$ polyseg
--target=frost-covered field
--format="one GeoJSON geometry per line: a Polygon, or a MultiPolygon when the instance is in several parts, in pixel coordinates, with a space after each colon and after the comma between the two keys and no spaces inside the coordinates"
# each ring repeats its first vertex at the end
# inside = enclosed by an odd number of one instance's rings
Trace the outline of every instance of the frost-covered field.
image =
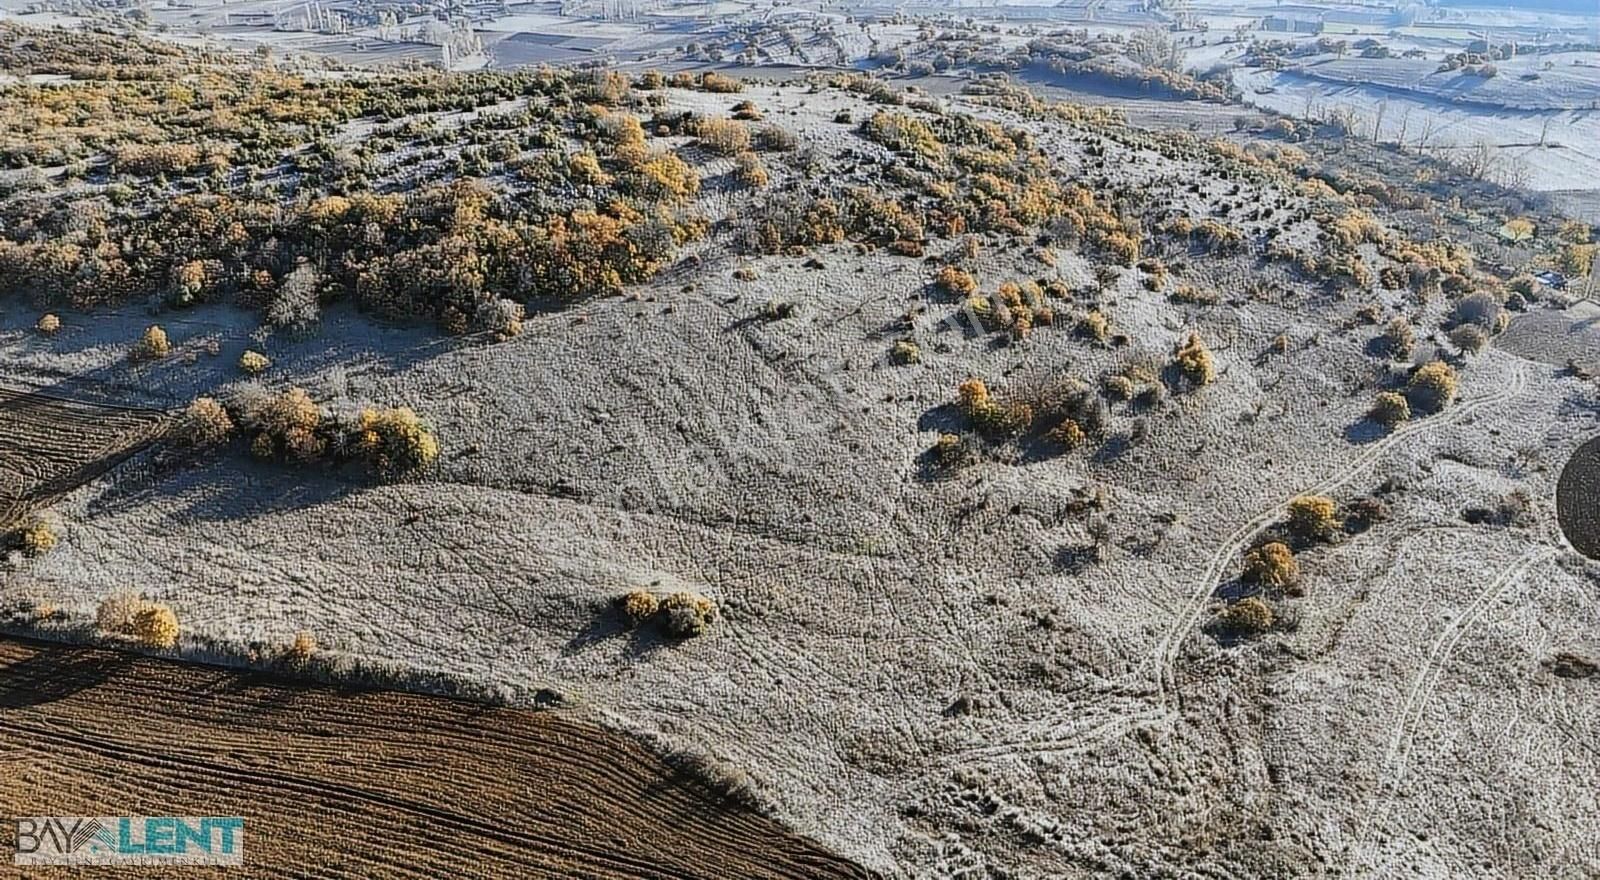
{"type": "Polygon", "coordinates": [[[1526,187],[1538,191],[1595,189],[1600,176],[1600,118],[1590,111],[1492,111],[1481,107],[1455,106],[1448,102],[1362,85],[1339,85],[1286,72],[1240,69],[1234,75],[1247,103],[1297,117],[1320,116],[1346,109],[1357,116],[1357,130],[1368,136],[1382,113],[1381,138],[1390,141],[1402,138],[1414,148],[1420,141],[1427,149],[1449,155],[1486,143],[1501,148],[1506,162],[1514,162],[1526,171],[1526,187]]]}
{"type": "MultiPolygon", "coordinates": [[[[524,688],[550,687],[624,724],[669,737],[742,769],[797,829],[893,877],[1286,876],[1582,876],[1600,869],[1600,770],[1587,746],[1600,732],[1597,682],[1552,673],[1552,655],[1600,653],[1597,568],[1562,548],[1550,501],[1560,464],[1597,426],[1593,385],[1497,347],[1462,361],[1459,402],[1383,437],[1362,421],[1386,366],[1367,353],[1376,329],[1354,319],[1364,304],[1417,323],[1420,352],[1433,351],[1448,302],[1370,288],[1335,297],[1275,265],[1150,241],[1182,281],[1219,293],[1215,305],[1183,304],[1102,255],[1061,241],[987,234],[970,264],[987,293],[1006,280],[1059,280],[1080,299],[1060,303],[1062,320],[1012,344],[962,323],[958,305],[933,293],[925,261],[839,243],[798,256],[733,254],[722,230],[697,258],[626,294],[531,315],[519,337],[497,344],[445,339],[332,309],[317,336],[267,339],[271,386],[303,385],[332,406],[408,403],[436,428],[444,449],[436,469],[416,480],[378,487],[341,473],[257,463],[240,448],[184,465],[148,456],[71,494],[60,506],[62,546],[42,559],[8,561],[0,599],[45,601],[87,618],[103,595],[131,586],[171,605],[192,633],[277,644],[306,629],[332,649],[524,688]],[[959,383],[976,375],[1002,394],[1070,376],[1092,383],[1130,363],[1164,364],[1191,330],[1211,344],[1216,380],[1140,407],[1114,403],[1111,438],[1099,450],[1041,456],[1002,444],[955,473],[932,473],[927,454],[941,433],[967,427],[951,405],[959,383]],[[1253,640],[1218,639],[1209,621],[1240,587],[1240,557],[1300,492],[1383,501],[1389,518],[1301,552],[1305,596],[1284,600],[1279,629],[1253,640]],[[678,644],[619,628],[607,603],[632,588],[700,590],[722,609],[708,635],[678,644]],[[1120,347],[1087,342],[1066,319],[1095,303],[1127,338],[1120,347]],[[1516,522],[1469,521],[1521,491],[1528,508],[1516,522]],[[894,341],[916,341],[920,363],[891,363],[894,341]]],[[[44,385],[88,373],[133,401],[173,406],[241,383],[232,363],[252,340],[256,316],[217,306],[163,316],[178,355],[132,370],[126,346],[152,318],[139,310],[64,317],[54,339],[30,331],[36,314],[11,306],[0,325],[0,370],[44,385]]],[[[1256,207],[1303,204],[1284,184],[1225,176],[1220,165],[950,98],[951,106],[1024,128],[1063,172],[1096,188],[1115,183],[1200,217],[1256,207]]],[[[828,182],[873,181],[864,169],[899,161],[835,115],[866,119],[876,108],[858,95],[799,85],[754,87],[737,96],[668,90],[670,107],[720,115],[745,98],[830,160],[828,182]]],[[[703,206],[726,209],[725,188],[710,177],[703,206]]]]}

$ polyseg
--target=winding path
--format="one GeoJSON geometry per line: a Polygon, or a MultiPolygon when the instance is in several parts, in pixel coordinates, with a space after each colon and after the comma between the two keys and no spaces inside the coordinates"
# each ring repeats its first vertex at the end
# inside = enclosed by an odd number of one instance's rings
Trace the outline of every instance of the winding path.
{"type": "Polygon", "coordinates": [[[1556,548],[1541,545],[1525,552],[1504,569],[1493,581],[1475,595],[1472,600],[1440,633],[1431,645],[1427,657],[1415,677],[1389,739],[1389,743],[1380,769],[1378,794],[1375,803],[1364,819],[1356,841],[1351,849],[1357,870],[1364,867],[1373,855],[1369,843],[1372,828],[1386,816],[1391,799],[1405,776],[1418,727],[1427,704],[1437,689],[1447,663],[1464,636],[1492,605],[1522,583],[1524,576],[1533,567],[1557,555],[1556,548]]]}
{"type": "Polygon", "coordinates": [[[1197,579],[1184,607],[1157,646],[1154,679],[1158,705],[1166,709],[1169,698],[1177,695],[1175,664],[1183,641],[1203,615],[1210,598],[1235,560],[1261,531],[1284,516],[1288,505],[1294,498],[1311,494],[1331,494],[1349,484],[1395,445],[1445,426],[1459,423],[1486,407],[1497,405],[1522,394],[1527,388],[1527,365],[1519,358],[1512,367],[1510,380],[1503,388],[1447,410],[1439,415],[1412,423],[1367,446],[1359,455],[1334,474],[1314,485],[1290,494],[1236,529],[1211,557],[1201,576],[1197,579]]]}

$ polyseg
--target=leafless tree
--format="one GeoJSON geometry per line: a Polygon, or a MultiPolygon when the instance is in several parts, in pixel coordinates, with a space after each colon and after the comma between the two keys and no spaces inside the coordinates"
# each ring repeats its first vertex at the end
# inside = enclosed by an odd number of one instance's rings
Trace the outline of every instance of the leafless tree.
{"type": "Polygon", "coordinates": [[[1127,52],[1130,59],[1146,66],[1176,70],[1182,68],[1182,53],[1167,31],[1157,27],[1146,27],[1127,38],[1127,52]]]}
{"type": "Polygon", "coordinates": [[[1454,164],[1465,176],[1479,180],[1488,180],[1490,174],[1500,162],[1499,151],[1487,141],[1481,140],[1472,146],[1464,150],[1454,164]]]}
{"type": "Polygon", "coordinates": [[[275,327],[299,333],[307,332],[320,318],[319,290],[322,279],[315,267],[308,263],[301,263],[283,278],[267,311],[267,321],[275,327]]]}

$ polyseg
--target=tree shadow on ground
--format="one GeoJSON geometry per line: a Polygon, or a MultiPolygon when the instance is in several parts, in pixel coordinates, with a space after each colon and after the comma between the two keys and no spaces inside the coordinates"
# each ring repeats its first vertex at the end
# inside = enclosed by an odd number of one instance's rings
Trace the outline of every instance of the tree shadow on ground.
{"type": "Polygon", "coordinates": [[[307,465],[298,467],[252,461],[230,447],[208,462],[194,464],[183,458],[149,458],[88,502],[90,515],[113,515],[139,509],[162,497],[185,499],[178,516],[211,523],[240,521],[332,503],[376,486],[371,481],[357,477],[350,467],[307,465]]]}
{"type": "Polygon", "coordinates": [[[1221,599],[1230,603],[1244,598],[1261,595],[1263,591],[1259,585],[1236,576],[1222,580],[1211,593],[1214,598],[1221,599]]]}
{"type": "Polygon", "coordinates": [[[1382,440],[1391,433],[1389,429],[1369,418],[1364,417],[1349,425],[1344,432],[1344,437],[1347,442],[1357,445],[1366,445],[1382,440]]]}
{"type": "Polygon", "coordinates": [[[131,668],[136,659],[133,655],[109,652],[102,649],[70,647],[19,640],[39,653],[0,668],[0,710],[24,708],[52,703],[96,687],[131,668]]]}
{"type": "Polygon", "coordinates": [[[388,325],[375,321],[346,303],[328,307],[316,327],[303,334],[272,332],[261,338],[259,319],[246,310],[223,303],[186,310],[167,310],[152,314],[131,310],[73,314],[58,336],[27,342],[28,348],[68,362],[98,349],[107,353],[98,365],[59,374],[50,385],[34,389],[40,392],[105,405],[134,405],[173,409],[243,378],[236,365],[246,349],[265,352],[273,364],[259,379],[275,385],[336,367],[361,372],[401,372],[472,341],[473,337],[448,337],[428,327],[388,325]],[[167,328],[173,351],[165,357],[133,361],[124,353],[152,323],[167,328]]]}
{"type": "Polygon", "coordinates": [[[662,650],[674,647],[678,642],[657,632],[653,624],[648,622],[632,627],[616,604],[607,604],[592,617],[589,623],[564,645],[560,650],[562,657],[573,657],[599,645],[625,639],[625,656],[631,659],[645,658],[662,650]]]}
{"type": "Polygon", "coordinates": [[[956,403],[942,403],[927,410],[919,417],[917,425],[919,431],[936,431],[940,433],[960,434],[969,429],[970,420],[956,403]]]}

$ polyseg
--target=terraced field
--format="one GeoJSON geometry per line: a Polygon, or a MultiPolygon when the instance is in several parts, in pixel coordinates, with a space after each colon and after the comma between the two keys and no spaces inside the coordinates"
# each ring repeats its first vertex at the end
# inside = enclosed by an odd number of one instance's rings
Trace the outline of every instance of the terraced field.
{"type": "MultiPolygon", "coordinates": [[[[246,869],[228,875],[345,877],[828,878],[867,877],[867,872],[760,816],[726,802],[631,741],[556,711],[513,710],[392,692],[344,692],[251,674],[124,655],[109,651],[0,639],[0,814],[15,815],[239,815],[245,817],[246,869]]],[[[8,822],[0,835],[0,854],[14,847],[8,822]]],[[[222,870],[186,868],[186,878],[222,870]]]]}
{"type": "Polygon", "coordinates": [[[0,487],[0,525],[4,525],[110,469],[155,439],[165,427],[165,415],[157,410],[100,405],[18,389],[0,389],[0,487]]]}

